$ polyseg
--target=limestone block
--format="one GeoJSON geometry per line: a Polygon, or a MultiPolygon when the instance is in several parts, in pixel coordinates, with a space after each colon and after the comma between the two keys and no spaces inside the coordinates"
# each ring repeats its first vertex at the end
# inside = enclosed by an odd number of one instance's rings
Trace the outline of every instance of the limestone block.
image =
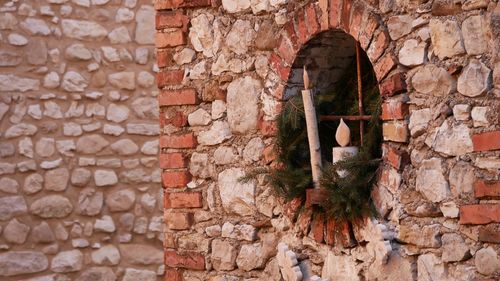
{"type": "Polygon", "coordinates": [[[47,269],[49,264],[47,257],[43,253],[35,251],[8,251],[10,252],[0,253],[0,276],[13,276],[17,275],[34,273],[43,271],[47,269]]]}
{"type": "Polygon", "coordinates": [[[465,50],[463,42],[460,28],[457,22],[453,20],[447,20],[443,21],[436,19],[431,19],[430,24],[429,22],[432,43],[434,52],[441,60],[465,53],[465,50]]]}
{"type": "Polygon", "coordinates": [[[228,121],[232,132],[243,133],[256,129],[257,125],[258,111],[258,101],[262,88],[261,82],[249,76],[232,81],[228,86],[227,91],[227,111],[228,121]]]}
{"type": "Polygon", "coordinates": [[[235,269],[236,263],[237,253],[237,247],[232,244],[228,240],[214,239],[211,245],[212,251],[211,258],[214,269],[221,271],[231,270],[235,269]]]}
{"type": "Polygon", "coordinates": [[[466,67],[462,71],[458,79],[457,88],[458,92],[463,95],[469,97],[475,97],[480,95],[484,93],[491,88],[490,78],[491,74],[491,71],[488,67],[478,60],[472,59],[466,67]]]}
{"type": "Polygon", "coordinates": [[[244,171],[239,168],[231,168],[225,170],[218,175],[218,181],[220,196],[224,210],[227,212],[237,214],[243,216],[251,215],[254,213],[255,203],[255,182],[242,183],[239,179],[245,175],[244,171]]]}

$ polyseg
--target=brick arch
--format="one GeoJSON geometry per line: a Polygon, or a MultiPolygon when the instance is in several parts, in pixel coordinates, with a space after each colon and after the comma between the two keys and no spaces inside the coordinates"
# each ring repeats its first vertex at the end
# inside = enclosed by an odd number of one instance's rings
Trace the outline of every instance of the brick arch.
{"type": "Polygon", "coordinates": [[[340,30],[350,35],[358,42],[369,58],[378,81],[380,93],[382,97],[383,142],[382,146],[384,165],[379,183],[393,190],[398,190],[402,180],[402,170],[409,162],[409,157],[407,145],[409,138],[408,122],[409,106],[399,95],[404,94],[407,90],[405,79],[406,75],[404,69],[397,69],[398,61],[390,46],[391,40],[386,27],[381,17],[377,14],[364,1],[350,0],[316,0],[310,2],[297,11],[283,27],[280,34],[279,42],[270,57],[270,66],[280,79],[279,83],[273,95],[281,100],[285,95],[285,87],[287,83],[296,57],[299,53],[310,41],[321,33],[333,30],[340,30]]]}

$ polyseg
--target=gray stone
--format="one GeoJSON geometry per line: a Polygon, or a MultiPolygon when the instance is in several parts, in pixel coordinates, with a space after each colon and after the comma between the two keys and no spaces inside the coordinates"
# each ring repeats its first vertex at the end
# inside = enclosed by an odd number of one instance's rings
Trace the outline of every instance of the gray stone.
{"type": "Polygon", "coordinates": [[[20,77],[12,74],[0,74],[0,92],[4,91],[9,92],[14,92],[18,91],[22,92],[33,91],[37,91],[40,85],[40,81],[37,79],[33,79],[20,77]]]}
{"type": "Polygon", "coordinates": [[[159,141],[157,140],[152,140],[154,141],[149,141],[145,142],[141,148],[141,152],[146,155],[156,155],[158,154],[159,146],[159,141]]]}
{"type": "Polygon", "coordinates": [[[435,254],[430,253],[428,254],[424,254],[419,256],[417,262],[418,281],[423,281],[444,280],[448,280],[448,275],[443,263],[441,261],[435,254]]]}
{"type": "MultiPolygon", "coordinates": [[[[111,47],[107,46],[102,46],[101,49],[105,58],[110,62],[116,62],[120,61],[120,56],[116,48],[111,47]]],[[[98,83],[104,85],[105,83],[105,81],[98,83]]],[[[99,77],[101,77],[100,75],[99,77]]]]}
{"type": "Polygon", "coordinates": [[[89,216],[94,216],[100,213],[104,202],[104,197],[102,192],[98,192],[92,188],[84,188],[80,193],[78,199],[78,205],[75,211],[79,214],[89,216]]]}
{"type": "MultiPolygon", "coordinates": [[[[205,228],[205,233],[206,233],[208,237],[217,237],[221,236],[222,230],[220,225],[212,225],[214,226],[209,226],[205,228]]],[[[213,246],[212,247],[213,249],[213,246]]]]}
{"type": "Polygon", "coordinates": [[[137,265],[158,265],[163,264],[164,254],[163,249],[149,245],[137,244],[123,244],[119,246],[119,247],[124,259],[132,264],[137,265]]]}
{"type": "Polygon", "coordinates": [[[22,274],[27,274],[39,272],[46,270],[48,267],[48,261],[46,257],[43,253],[34,251],[10,251],[5,253],[0,253],[0,276],[14,276],[22,274]]]}
{"type": "Polygon", "coordinates": [[[487,248],[482,248],[476,252],[474,262],[478,272],[485,275],[491,275],[497,272],[500,268],[500,260],[496,252],[491,246],[487,248]]]}
{"type": "Polygon", "coordinates": [[[52,170],[46,172],[45,177],[45,183],[44,185],[46,190],[55,191],[62,191],[66,190],[70,176],[69,174],[69,170],[66,168],[60,168],[52,170]]]}
{"type": "Polygon", "coordinates": [[[83,133],[81,125],[73,122],[65,122],[63,125],[63,135],[66,136],[79,136],[83,133]]]}
{"type": "Polygon", "coordinates": [[[11,33],[10,35],[9,33],[8,39],[7,37],[9,44],[10,44],[14,46],[26,46],[24,45],[28,44],[28,39],[25,37],[17,33],[11,33]]]}
{"type": "Polygon", "coordinates": [[[482,127],[489,126],[490,123],[487,116],[488,115],[489,107],[478,107],[478,106],[473,108],[471,112],[471,116],[473,121],[473,126],[476,127],[482,127]]]}
{"type": "Polygon", "coordinates": [[[387,25],[389,33],[391,39],[396,40],[411,32],[413,19],[411,16],[407,15],[402,15],[400,16],[396,16],[390,17],[388,21],[387,20],[387,25]]]}
{"type": "Polygon", "coordinates": [[[72,60],[84,60],[84,61],[92,59],[92,54],[89,49],[86,48],[84,44],[78,43],[70,45],[66,48],[65,55],[67,59],[72,60]]]}
{"type": "Polygon", "coordinates": [[[443,21],[436,19],[431,19],[429,24],[433,49],[434,52],[441,60],[465,53],[465,49],[462,41],[462,37],[461,33],[460,28],[457,22],[453,20],[449,20],[443,21]]]}
{"type": "Polygon", "coordinates": [[[139,280],[144,281],[156,281],[157,279],[156,274],[154,271],[146,270],[140,270],[131,268],[127,268],[123,277],[122,281],[135,281],[139,280]]]}
{"type": "Polygon", "coordinates": [[[21,28],[26,31],[30,33],[32,35],[41,35],[46,36],[51,34],[50,28],[49,27],[44,20],[40,19],[31,18],[29,17],[20,23],[21,28]]]}
{"type": "Polygon", "coordinates": [[[214,57],[220,48],[222,39],[222,35],[218,29],[220,23],[216,19],[214,22],[214,16],[210,14],[205,14],[203,13],[193,18],[192,17],[190,22],[191,26],[189,30],[189,37],[194,48],[197,52],[203,52],[204,57],[214,57]]]}
{"type": "Polygon", "coordinates": [[[187,64],[192,62],[196,57],[196,52],[193,50],[189,48],[184,48],[179,52],[175,54],[174,54],[173,58],[176,63],[176,64],[181,65],[187,64]]]}
{"type": "Polygon", "coordinates": [[[99,219],[98,219],[95,221],[94,228],[96,231],[108,233],[113,233],[116,229],[115,225],[112,218],[110,216],[106,215],[99,219]]]}
{"type": "Polygon", "coordinates": [[[2,16],[1,18],[0,16],[0,30],[11,30],[15,28],[18,23],[17,19],[16,18],[13,14],[9,13],[4,13],[3,11],[2,16]]]}
{"type": "Polygon", "coordinates": [[[150,72],[146,71],[140,71],[137,77],[137,82],[140,87],[145,88],[149,88],[155,85],[155,78],[150,72]]]}
{"type": "Polygon", "coordinates": [[[136,14],[136,18],[135,41],[140,44],[149,45],[154,45],[155,41],[155,10],[152,6],[146,5],[142,5],[139,9],[136,14]]]}
{"type": "Polygon", "coordinates": [[[138,118],[145,119],[158,119],[159,115],[158,104],[158,100],[155,98],[142,97],[135,99],[132,103],[132,109],[135,114],[138,118]]]}
{"type": "Polygon", "coordinates": [[[15,172],[16,165],[14,164],[2,162],[0,162],[0,175],[9,174],[14,174],[15,172]]]}
{"type": "Polygon", "coordinates": [[[440,202],[448,197],[450,194],[448,183],[444,177],[443,172],[441,165],[441,160],[438,158],[433,158],[426,160],[422,161],[421,165],[417,172],[415,187],[426,199],[432,202],[440,202]]]}
{"type": "Polygon", "coordinates": [[[464,43],[467,54],[472,55],[479,55],[488,52],[488,43],[489,39],[487,35],[488,26],[486,20],[483,16],[479,15],[474,15],[476,16],[471,16],[464,20],[462,24],[462,31],[464,39],[464,43]]]}
{"type": "Polygon", "coordinates": [[[18,54],[17,53],[4,50],[1,50],[0,53],[0,67],[4,67],[15,66],[19,65],[22,61],[22,57],[18,54]]]}
{"type": "Polygon", "coordinates": [[[64,251],[59,253],[52,259],[51,264],[51,270],[55,272],[62,273],[73,272],[82,270],[83,264],[83,254],[78,250],[71,250],[69,251],[64,251]]]}
{"type": "Polygon", "coordinates": [[[189,164],[189,170],[192,175],[196,177],[203,178],[209,178],[213,176],[215,172],[215,167],[211,164],[209,163],[209,159],[208,154],[193,152],[189,164]]]}
{"type": "Polygon", "coordinates": [[[242,183],[239,179],[245,175],[244,171],[239,168],[231,168],[226,170],[225,170],[218,175],[218,184],[223,207],[227,212],[245,216],[253,214],[255,206],[255,182],[242,183]]]}
{"type": "Polygon", "coordinates": [[[435,136],[432,140],[432,148],[437,152],[452,156],[459,156],[473,151],[473,146],[470,134],[470,130],[467,125],[463,124],[452,126],[449,125],[449,120],[445,120],[438,130],[435,136]]]}
{"type": "Polygon", "coordinates": [[[127,211],[129,210],[133,207],[136,198],[135,193],[132,189],[122,189],[124,190],[119,190],[109,194],[108,195],[106,199],[106,204],[110,212],[115,212],[127,211]]]}
{"type": "Polygon", "coordinates": [[[211,118],[214,120],[218,119],[222,117],[226,111],[226,104],[224,101],[218,100],[216,100],[212,102],[211,118]]]}
{"type": "Polygon", "coordinates": [[[236,260],[237,266],[241,269],[245,271],[249,271],[254,269],[263,268],[268,258],[268,253],[265,253],[264,248],[261,243],[256,243],[252,244],[246,244],[241,246],[240,251],[236,260]]]}
{"type": "Polygon", "coordinates": [[[12,194],[16,194],[18,191],[19,185],[17,181],[11,178],[10,178],[5,177],[0,179],[0,191],[3,192],[12,194]]]}
{"type": "Polygon", "coordinates": [[[225,10],[229,13],[237,13],[250,10],[251,6],[251,1],[249,0],[222,0],[222,5],[225,10]]]}
{"type": "Polygon", "coordinates": [[[198,141],[200,144],[210,146],[219,144],[232,137],[232,132],[231,134],[230,126],[227,122],[223,121],[215,121],[212,125],[208,131],[203,131],[198,134],[198,141]]]}
{"type": "Polygon", "coordinates": [[[411,281],[416,280],[416,272],[415,267],[413,262],[407,258],[403,258],[398,251],[393,251],[390,256],[387,263],[382,266],[377,262],[372,263],[367,272],[366,276],[367,280],[373,280],[398,281],[406,280],[411,281]]]}
{"type": "Polygon", "coordinates": [[[471,256],[468,247],[465,243],[463,238],[459,234],[451,233],[446,233],[448,234],[443,234],[441,238],[443,246],[443,250],[442,259],[443,262],[454,262],[461,261],[471,256]]]}
{"type": "Polygon", "coordinates": [[[127,106],[121,105],[117,105],[113,103],[108,106],[108,108],[106,118],[107,120],[119,123],[124,121],[128,119],[130,110],[129,110],[127,106]]]}
{"type": "Polygon", "coordinates": [[[67,37],[80,40],[88,41],[101,40],[106,37],[108,33],[106,29],[98,23],[84,20],[63,19],[61,22],[62,30],[63,34],[67,37]]]}
{"type": "Polygon", "coordinates": [[[457,121],[465,121],[470,119],[470,112],[471,110],[470,105],[466,104],[458,104],[453,107],[453,115],[457,121]]]}
{"type": "Polygon", "coordinates": [[[402,47],[399,52],[398,57],[400,63],[406,66],[415,66],[420,65],[424,63],[426,44],[425,42],[419,42],[413,38],[409,40],[405,41],[402,47]]]}
{"type": "Polygon", "coordinates": [[[61,119],[63,116],[60,106],[56,102],[52,101],[46,101],[48,102],[44,102],[44,107],[45,109],[43,114],[48,117],[55,119],[61,119]]]}
{"type": "Polygon", "coordinates": [[[3,231],[3,235],[6,241],[10,243],[18,244],[22,244],[26,241],[30,228],[29,226],[20,222],[16,219],[13,219],[6,225],[3,231]]]}
{"type": "Polygon", "coordinates": [[[432,117],[432,113],[431,109],[427,108],[426,109],[416,110],[411,113],[410,118],[409,127],[411,135],[416,137],[421,135],[426,132],[430,121],[432,117]]]}
{"type": "Polygon", "coordinates": [[[32,235],[34,241],[38,243],[51,243],[55,241],[55,236],[52,230],[47,222],[43,221],[38,225],[33,228],[32,235]]]}
{"type": "Polygon", "coordinates": [[[449,175],[449,180],[452,193],[455,197],[457,197],[469,194],[473,192],[473,184],[475,176],[474,175],[474,171],[473,167],[469,164],[465,162],[460,161],[455,164],[451,169],[449,175]]]}
{"type": "Polygon", "coordinates": [[[243,157],[246,161],[250,162],[254,162],[260,160],[264,147],[264,143],[261,138],[257,137],[255,137],[250,140],[245,147],[243,151],[243,157]]]}
{"type": "Polygon", "coordinates": [[[30,207],[30,212],[42,218],[63,218],[69,215],[73,211],[73,206],[68,198],[60,195],[49,195],[40,198],[33,202],[30,207]]]}
{"type": "Polygon", "coordinates": [[[132,41],[128,29],[124,26],[120,26],[120,27],[113,29],[108,35],[108,40],[109,38],[111,44],[125,44],[132,41]]]}
{"type": "Polygon", "coordinates": [[[53,71],[45,75],[44,79],[43,80],[43,87],[47,88],[48,89],[54,89],[60,86],[60,78],[58,73],[53,71]]]}
{"type": "Polygon", "coordinates": [[[326,257],[322,271],[321,277],[322,279],[339,280],[360,281],[358,274],[358,270],[356,269],[354,260],[350,256],[342,255],[336,255],[331,251],[329,251],[326,257]]]}
{"type": "Polygon", "coordinates": [[[80,74],[77,72],[73,71],[69,71],[64,74],[63,79],[61,86],[65,91],[70,92],[82,92],[87,88],[89,84],[87,80],[80,74]]]}
{"type": "Polygon", "coordinates": [[[135,15],[135,13],[129,9],[127,8],[119,8],[116,13],[115,17],[115,21],[118,23],[126,23],[130,22],[134,19],[135,15]]]}
{"type": "Polygon", "coordinates": [[[121,257],[119,250],[113,245],[107,245],[105,246],[92,252],[91,254],[91,258],[93,263],[99,265],[116,265],[120,263],[121,257]]]}
{"type": "Polygon", "coordinates": [[[256,129],[258,116],[258,101],[262,88],[261,81],[254,79],[251,76],[247,76],[233,81],[228,85],[227,92],[227,114],[230,127],[233,132],[244,133],[256,129]]]}
{"type": "Polygon", "coordinates": [[[76,151],[80,153],[87,154],[94,154],[100,151],[110,144],[109,143],[106,139],[101,136],[96,134],[91,134],[93,135],[86,135],[82,137],[79,138],[76,144],[76,151]]]}
{"type": "Polygon", "coordinates": [[[437,96],[446,96],[450,94],[454,91],[456,87],[456,83],[452,76],[444,69],[436,66],[432,64],[427,64],[419,69],[412,78],[412,85],[419,93],[437,96]]]}
{"type": "Polygon", "coordinates": [[[405,243],[411,244],[420,247],[437,248],[441,247],[440,232],[440,225],[438,224],[426,225],[422,227],[416,224],[411,224],[406,223],[399,226],[399,231],[397,232],[396,239],[405,243]]]}
{"type": "Polygon", "coordinates": [[[246,53],[251,45],[254,41],[256,35],[255,31],[252,27],[251,22],[249,21],[238,19],[233,25],[230,31],[227,35],[225,41],[226,45],[229,49],[237,54],[241,55],[246,53]]]}
{"type": "Polygon", "coordinates": [[[43,184],[44,180],[42,176],[42,175],[36,173],[30,175],[25,178],[23,189],[23,192],[27,194],[33,194],[38,192],[43,188],[43,184]]]}
{"type": "Polygon", "coordinates": [[[7,196],[5,197],[0,197],[0,220],[3,221],[9,220],[11,218],[15,216],[20,215],[27,213],[27,208],[26,203],[23,197],[21,196],[7,196]]]}
{"type": "Polygon", "coordinates": [[[110,145],[110,147],[113,151],[119,155],[125,156],[134,154],[138,152],[139,148],[136,143],[129,139],[121,139],[110,145]]]}
{"type": "Polygon", "coordinates": [[[235,269],[236,264],[237,252],[237,247],[231,243],[227,240],[213,239],[211,246],[212,251],[211,258],[212,264],[215,270],[222,271],[227,271],[235,269]]]}
{"type": "Polygon", "coordinates": [[[488,67],[478,60],[476,59],[471,59],[469,63],[462,71],[458,79],[457,88],[458,92],[463,95],[469,97],[475,97],[480,95],[486,92],[491,87],[490,83],[491,71],[488,67]]]}
{"type": "Polygon", "coordinates": [[[72,184],[79,187],[86,186],[89,182],[92,176],[92,172],[90,170],[83,168],[77,168],[72,171],[71,176],[71,184],[72,184]]]}
{"type": "Polygon", "coordinates": [[[108,82],[114,87],[118,89],[133,90],[135,89],[135,72],[129,72],[125,71],[123,72],[114,73],[109,75],[108,76],[108,82]]]}
{"type": "Polygon", "coordinates": [[[211,118],[210,114],[206,111],[201,108],[197,110],[188,115],[188,121],[190,126],[203,126],[207,125],[211,122],[211,118]]]}
{"type": "Polygon", "coordinates": [[[221,234],[223,238],[228,238],[240,240],[250,241],[250,242],[254,241],[257,237],[257,231],[255,227],[251,225],[247,224],[239,224],[235,225],[229,222],[225,222],[222,227],[222,232],[221,234]]]}
{"type": "Polygon", "coordinates": [[[77,281],[114,281],[118,280],[112,269],[108,267],[91,267],[91,268],[84,270],[80,276],[75,280],[77,281]]]}
{"type": "Polygon", "coordinates": [[[105,186],[109,186],[118,183],[118,178],[115,172],[111,170],[96,170],[94,173],[94,179],[96,186],[100,187],[105,186]]]}
{"type": "Polygon", "coordinates": [[[457,218],[459,214],[459,210],[455,203],[452,201],[443,203],[440,205],[440,209],[444,216],[450,218],[457,218]]]}

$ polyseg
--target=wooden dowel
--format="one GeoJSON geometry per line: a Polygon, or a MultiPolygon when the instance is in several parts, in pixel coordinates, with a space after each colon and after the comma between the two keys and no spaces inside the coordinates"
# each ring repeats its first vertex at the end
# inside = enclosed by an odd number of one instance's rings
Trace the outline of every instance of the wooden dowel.
{"type": "Polygon", "coordinates": [[[346,116],[328,115],[321,115],[320,117],[320,121],[337,121],[341,119],[347,120],[350,121],[369,121],[371,118],[372,117],[368,115],[356,116],[346,116]]]}
{"type": "MultiPolygon", "coordinates": [[[[358,104],[359,114],[361,117],[364,113],[363,108],[362,86],[361,65],[360,48],[361,50],[360,43],[356,41],[356,55],[357,67],[358,97],[358,104]]],[[[361,121],[359,125],[360,127],[360,141],[361,145],[363,145],[364,133],[364,123],[362,118],[361,121]]]]}

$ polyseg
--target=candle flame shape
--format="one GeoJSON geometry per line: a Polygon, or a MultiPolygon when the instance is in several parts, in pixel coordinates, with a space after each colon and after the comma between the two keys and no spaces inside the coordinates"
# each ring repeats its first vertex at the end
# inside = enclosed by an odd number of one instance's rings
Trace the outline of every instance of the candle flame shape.
{"type": "Polygon", "coordinates": [[[340,123],[336,131],[335,137],[338,144],[342,147],[343,147],[347,146],[350,142],[350,130],[349,128],[341,118],[340,123]]]}
{"type": "Polygon", "coordinates": [[[303,79],[305,91],[306,90],[312,89],[310,88],[312,87],[308,72],[305,65],[304,64],[303,71],[303,79]]]}

